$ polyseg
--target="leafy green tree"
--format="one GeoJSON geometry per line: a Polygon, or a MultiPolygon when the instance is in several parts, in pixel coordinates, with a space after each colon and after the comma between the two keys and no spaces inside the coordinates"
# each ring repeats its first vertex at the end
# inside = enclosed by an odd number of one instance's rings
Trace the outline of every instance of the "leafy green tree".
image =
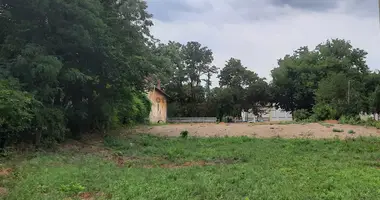
{"type": "Polygon", "coordinates": [[[226,63],[225,67],[220,71],[219,78],[219,83],[221,88],[220,95],[223,102],[220,108],[224,110],[222,114],[226,114],[234,116],[240,116],[241,111],[244,110],[246,111],[251,110],[255,114],[261,113],[264,106],[267,106],[271,99],[270,92],[270,88],[267,82],[252,71],[251,71],[244,67],[239,59],[231,58],[226,63]]]}
{"type": "Polygon", "coordinates": [[[378,85],[375,90],[372,94],[370,98],[371,100],[370,105],[371,103],[372,113],[374,113],[379,114],[380,112],[380,86],[378,85]]]}
{"type": "Polygon", "coordinates": [[[165,61],[158,64],[162,66],[157,68],[166,69],[168,73],[157,73],[158,79],[163,80],[163,84],[165,91],[170,95],[169,116],[204,116],[208,115],[207,106],[210,102],[206,96],[210,96],[211,90],[211,77],[217,72],[218,68],[212,65],[213,58],[211,50],[197,42],[189,42],[185,45],[176,42],[171,41],[167,44],[158,44],[156,50],[156,56],[165,61]],[[205,83],[205,88],[201,83],[205,83]]]}
{"type": "Polygon", "coordinates": [[[312,52],[306,47],[302,47],[297,50],[291,55],[287,55],[278,61],[279,67],[272,70],[272,83],[273,97],[276,101],[277,106],[288,111],[294,111],[300,109],[305,109],[311,111],[316,102],[315,93],[319,86],[319,82],[329,76],[330,74],[343,73],[353,81],[362,82],[369,73],[369,69],[365,62],[365,57],[367,53],[363,50],[355,48],[348,41],[337,39],[333,39],[319,45],[312,52]]]}
{"type": "Polygon", "coordinates": [[[34,0],[27,1],[19,0],[2,0],[0,4],[0,25],[8,28],[0,33],[0,76],[4,79],[15,79],[21,86],[12,93],[15,97],[25,93],[29,95],[41,104],[32,115],[33,122],[29,128],[29,134],[47,138],[51,136],[57,140],[63,139],[68,127],[74,136],[79,136],[82,132],[102,131],[111,127],[121,119],[115,120],[123,103],[130,104],[132,112],[123,112],[123,118],[126,114],[128,119],[139,120],[143,117],[134,111],[146,114],[146,110],[141,108],[140,96],[146,87],[144,79],[159,70],[156,65],[160,60],[154,54],[154,40],[149,32],[149,28],[152,24],[151,15],[146,11],[147,5],[145,1],[135,0],[34,0]],[[121,91],[126,91],[132,95],[126,95],[121,91]]]}

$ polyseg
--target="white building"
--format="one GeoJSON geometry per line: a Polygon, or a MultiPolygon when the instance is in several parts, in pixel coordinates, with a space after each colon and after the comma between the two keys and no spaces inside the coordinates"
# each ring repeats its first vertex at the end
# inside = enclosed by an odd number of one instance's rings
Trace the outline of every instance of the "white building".
{"type": "Polygon", "coordinates": [[[247,122],[269,121],[292,121],[292,114],[281,109],[277,109],[273,107],[267,107],[264,112],[261,116],[257,116],[255,115],[251,112],[247,112],[241,111],[242,121],[247,122]]]}

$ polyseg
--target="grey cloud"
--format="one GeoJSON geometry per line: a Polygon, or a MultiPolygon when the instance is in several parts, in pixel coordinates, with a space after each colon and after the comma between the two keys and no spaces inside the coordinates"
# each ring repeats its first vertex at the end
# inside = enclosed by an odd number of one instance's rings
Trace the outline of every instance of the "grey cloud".
{"type": "Polygon", "coordinates": [[[339,0],[271,0],[273,5],[282,6],[287,5],[294,8],[301,9],[309,10],[314,11],[324,11],[333,9],[338,7],[339,0]]]}
{"type": "Polygon", "coordinates": [[[205,4],[205,6],[201,7],[195,7],[190,5],[185,1],[187,0],[147,0],[148,4],[148,10],[153,16],[156,19],[164,21],[173,21],[181,17],[182,14],[185,13],[199,14],[205,12],[206,10],[211,8],[211,5],[205,4]]]}

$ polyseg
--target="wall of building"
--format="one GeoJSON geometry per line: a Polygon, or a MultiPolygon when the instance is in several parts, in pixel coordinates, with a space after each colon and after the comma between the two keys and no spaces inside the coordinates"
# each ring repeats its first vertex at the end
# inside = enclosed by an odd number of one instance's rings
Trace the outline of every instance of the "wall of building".
{"type": "Polygon", "coordinates": [[[283,110],[274,108],[266,108],[264,113],[263,113],[261,117],[256,116],[252,113],[248,112],[242,112],[242,120],[244,121],[255,122],[261,119],[261,120],[268,121],[291,121],[292,119],[292,114],[283,110]]]}
{"type": "Polygon", "coordinates": [[[166,123],[167,117],[167,104],[166,97],[161,93],[156,90],[154,90],[148,93],[148,97],[152,104],[151,111],[149,117],[150,122],[153,123],[157,123],[162,122],[166,123]]]}

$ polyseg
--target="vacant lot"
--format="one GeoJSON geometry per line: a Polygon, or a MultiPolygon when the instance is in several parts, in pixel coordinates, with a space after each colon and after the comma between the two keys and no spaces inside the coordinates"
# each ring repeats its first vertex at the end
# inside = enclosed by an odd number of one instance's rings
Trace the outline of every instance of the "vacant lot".
{"type": "Polygon", "coordinates": [[[154,135],[167,136],[178,136],[181,131],[187,130],[191,136],[207,137],[220,136],[218,137],[229,136],[250,136],[266,138],[274,137],[295,138],[333,138],[338,137],[343,139],[349,137],[347,138],[362,136],[380,136],[380,132],[376,128],[368,127],[336,124],[334,123],[322,123],[300,124],[266,124],[258,125],[246,123],[228,124],[222,123],[218,124],[214,123],[207,123],[203,124],[197,123],[192,124],[188,123],[186,124],[173,124],[158,126],[153,126],[141,127],[136,131],[140,132],[149,133],[154,135]]]}
{"type": "Polygon", "coordinates": [[[265,139],[245,137],[211,138],[202,138],[158,137],[150,135],[108,136],[102,141],[71,142],[63,146],[56,153],[41,153],[23,156],[11,155],[11,160],[1,160],[0,170],[0,199],[20,200],[91,199],[159,199],[165,200],[194,199],[224,199],[228,200],[259,199],[271,199],[275,200],[290,199],[380,199],[380,138],[353,138],[345,140],[331,139],[316,140],[271,138],[265,139]]]}

